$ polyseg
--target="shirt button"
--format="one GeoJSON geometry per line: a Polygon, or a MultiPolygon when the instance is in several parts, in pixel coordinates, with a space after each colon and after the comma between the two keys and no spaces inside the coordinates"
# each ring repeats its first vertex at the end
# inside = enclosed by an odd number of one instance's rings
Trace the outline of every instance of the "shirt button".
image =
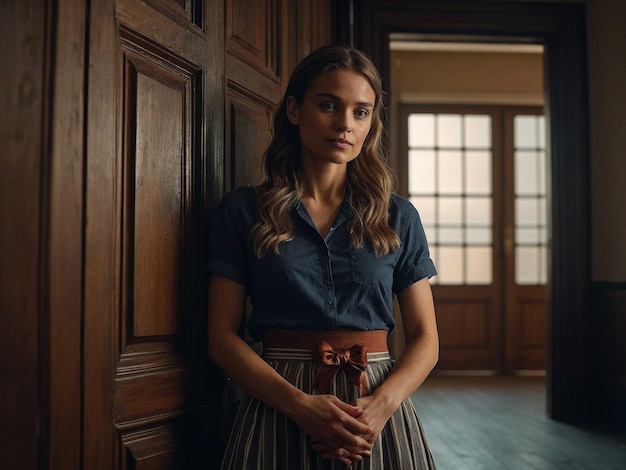
{"type": "Polygon", "coordinates": [[[329,305],[333,305],[333,301],[329,301],[328,304],[329,305]]]}

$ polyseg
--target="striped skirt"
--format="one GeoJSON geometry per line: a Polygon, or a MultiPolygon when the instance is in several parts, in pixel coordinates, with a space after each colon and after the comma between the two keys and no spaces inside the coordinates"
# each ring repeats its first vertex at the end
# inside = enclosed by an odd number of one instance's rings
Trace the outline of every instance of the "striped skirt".
{"type": "MultiPolygon", "coordinates": [[[[414,470],[434,469],[435,465],[415,409],[410,399],[405,400],[387,422],[371,451],[371,456],[355,462],[349,467],[338,461],[323,459],[320,454],[311,448],[308,438],[295,422],[251,396],[244,395],[235,418],[221,468],[225,470],[336,470],[350,468],[356,470],[414,470]]],[[[310,351],[299,349],[266,349],[262,357],[289,382],[307,393],[312,393],[318,367],[313,362],[310,351]]],[[[368,353],[368,363],[366,371],[368,389],[372,392],[388,375],[394,363],[388,352],[380,353],[368,353]]],[[[361,396],[361,390],[340,370],[331,385],[330,393],[335,395],[345,402],[349,402],[361,396]]]]}

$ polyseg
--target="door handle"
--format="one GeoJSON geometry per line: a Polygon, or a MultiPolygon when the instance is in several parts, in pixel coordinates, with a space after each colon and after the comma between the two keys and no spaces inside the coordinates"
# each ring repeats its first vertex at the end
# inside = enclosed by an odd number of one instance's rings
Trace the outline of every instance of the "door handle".
{"type": "Polygon", "coordinates": [[[513,227],[506,227],[504,231],[504,247],[505,257],[509,257],[513,255],[515,241],[514,243],[514,234],[513,227]]]}

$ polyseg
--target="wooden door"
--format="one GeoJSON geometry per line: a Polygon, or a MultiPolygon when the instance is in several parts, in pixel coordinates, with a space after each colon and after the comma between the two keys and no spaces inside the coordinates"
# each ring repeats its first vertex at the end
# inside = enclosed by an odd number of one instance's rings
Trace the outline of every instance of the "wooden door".
{"type": "Polygon", "coordinates": [[[206,361],[206,294],[208,277],[204,271],[206,239],[212,210],[224,192],[240,185],[259,182],[258,158],[269,140],[271,128],[270,117],[280,97],[286,75],[297,60],[324,35],[311,34],[320,31],[310,18],[329,18],[330,2],[304,5],[295,1],[207,0],[99,0],[91,3],[90,17],[85,216],[84,377],[84,468],[212,468],[217,464],[228,429],[222,408],[222,375],[206,361]],[[304,35],[295,27],[302,18],[310,27],[304,35]]]}
{"type": "Polygon", "coordinates": [[[84,387],[83,468],[157,469],[206,467],[214,452],[211,446],[219,432],[207,411],[216,396],[206,362],[206,276],[202,269],[208,204],[220,193],[221,134],[223,127],[221,39],[222,8],[219,1],[181,0],[98,0],[90,3],[85,214],[84,307],[84,387]]]}
{"type": "Polygon", "coordinates": [[[432,281],[440,335],[441,352],[437,370],[485,370],[503,372],[545,369],[547,236],[545,125],[540,109],[485,106],[424,106],[400,105],[400,146],[404,171],[408,176],[408,194],[420,212],[439,274],[432,281]]]}
{"type": "Polygon", "coordinates": [[[506,107],[501,114],[504,124],[503,152],[505,165],[504,174],[504,208],[502,217],[504,237],[503,257],[505,286],[504,294],[503,371],[534,371],[546,369],[548,253],[548,211],[547,186],[549,167],[546,150],[546,124],[541,107],[506,107]]]}

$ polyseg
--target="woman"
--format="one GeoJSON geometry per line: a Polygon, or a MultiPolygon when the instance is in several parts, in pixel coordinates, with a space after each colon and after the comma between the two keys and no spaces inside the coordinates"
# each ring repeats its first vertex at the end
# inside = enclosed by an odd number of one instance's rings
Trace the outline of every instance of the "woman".
{"type": "Polygon", "coordinates": [[[392,193],[392,177],[381,152],[382,96],[380,76],[369,59],[356,49],[327,46],[312,52],[295,68],[274,119],[274,136],[264,156],[265,181],[257,187],[242,187],[226,195],[218,208],[211,237],[209,309],[209,355],[245,393],[235,421],[221,468],[303,469],[331,468],[406,469],[435,468],[410,396],[433,368],[438,358],[438,338],[429,277],[436,274],[417,212],[409,202],[392,193]],[[387,335],[394,327],[392,303],[394,293],[398,298],[405,334],[406,349],[394,364],[387,351],[387,335]],[[259,357],[238,334],[249,295],[253,309],[246,324],[251,336],[263,342],[264,354],[259,357]]]}

